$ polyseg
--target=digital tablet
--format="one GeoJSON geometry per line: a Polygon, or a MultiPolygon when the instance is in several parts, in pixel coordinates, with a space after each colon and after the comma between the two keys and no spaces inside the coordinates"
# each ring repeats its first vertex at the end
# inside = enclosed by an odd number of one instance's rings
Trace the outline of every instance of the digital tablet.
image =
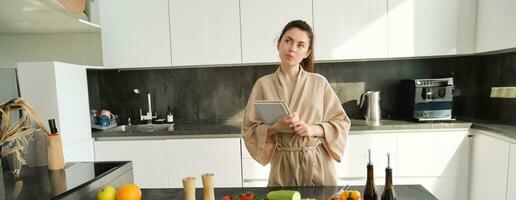
{"type": "Polygon", "coordinates": [[[291,114],[291,113],[287,105],[281,100],[255,100],[254,105],[258,114],[261,118],[265,124],[273,124],[280,118],[284,115],[286,115],[291,114]]]}

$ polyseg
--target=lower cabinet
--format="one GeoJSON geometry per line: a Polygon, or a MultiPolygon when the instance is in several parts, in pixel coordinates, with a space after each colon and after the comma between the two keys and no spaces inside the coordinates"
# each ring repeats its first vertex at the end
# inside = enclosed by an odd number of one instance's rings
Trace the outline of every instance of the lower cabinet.
{"type": "MultiPolygon", "coordinates": [[[[371,149],[376,184],[383,185],[387,163],[387,153],[391,153],[391,165],[393,172],[395,184],[421,184],[439,199],[457,199],[466,200],[468,193],[468,184],[469,176],[468,172],[470,141],[468,129],[458,129],[454,130],[411,130],[379,131],[356,131],[349,135],[346,149],[341,163],[335,163],[337,171],[339,185],[364,185],[367,173],[368,149],[371,149]]],[[[269,165],[263,166],[252,159],[244,145],[242,145],[242,170],[244,186],[266,186],[269,172],[269,165]]]]}
{"type": "Polygon", "coordinates": [[[469,131],[465,129],[466,130],[442,131],[431,130],[411,133],[398,133],[397,138],[398,161],[397,176],[394,180],[395,184],[420,184],[422,185],[439,199],[444,199],[467,200],[469,175],[468,171],[469,165],[469,154],[470,146],[469,131]]]}
{"type": "Polygon", "coordinates": [[[182,178],[189,176],[196,177],[196,183],[197,187],[202,187],[202,183],[201,174],[206,173],[215,173],[214,184],[217,187],[242,187],[241,163],[240,146],[240,138],[213,138],[211,139],[180,139],[167,141],[167,148],[169,156],[168,160],[169,187],[175,188],[179,188],[183,187],[182,178]]]}
{"type": "Polygon", "coordinates": [[[242,184],[240,146],[240,138],[218,138],[216,139],[186,139],[152,140],[114,141],[95,141],[95,161],[133,161],[134,180],[136,184],[143,188],[182,188],[182,178],[190,176],[196,177],[196,183],[198,187],[202,187],[201,173],[215,173],[215,187],[240,187],[242,184]]]}
{"type": "Polygon", "coordinates": [[[94,157],[94,152],[93,139],[90,138],[85,140],[69,144],[63,145],[63,149],[64,157],[65,162],[83,162],[88,161],[90,162],[95,160],[94,157]]]}
{"type": "MultiPolygon", "coordinates": [[[[385,177],[385,168],[387,165],[387,153],[390,153],[391,157],[391,166],[393,169],[397,169],[397,163],[396,158],[398,153],[397,150],[396,134],[389,134],[359,134],[349,135],[346,149],[341,162],[336,164],[337,175],[340,179],[347,181],[356,180],[360,180],[366,177],[367,173],[368,154],[368,150],[371,149],[371,161],[374,166],[374,173],[376,177],[385,177]]],[[[398,170],[393,170],[393,176],[397,176],[398,170]]],[[[364,182],[361,184],[365,184],[365,180],[364,182]]]]}
{"type": "Polygon", "coordinates": [[[168,157],[167,152],[167,140],[138,140],[134,141],[95,141],[95,161],[133,161],[133,168],[134,180],[136,184],[143,188],[163,188],[168,187],[168,177],[165,173],[169,170],[169,166],[167,166],[167,161],[168,157]]]}
{"type": "Polygon", "coordinates": [[[513,188],[516,188],[516,144],[511,144],[510,147],[509,167],[508,178],[508,182],[507,189],[508,187],[507,196],[507,200],[512,200],[516,199],[516,190],[513,188]]]}
{"type": "MultiPolygon", "coordinates": [[[[503,199],[514,200],[514,197],[510,198],[507,197],[509,160],[510,144],[507,142],[490,136],[484,132],[476,130],[474,137],[474,142],[472,150],[472,159],[471,163],[472,169],[471,173],[470,200],[496,199],[505,200],[503,199]]],[[[510,190],[514,190],[514,185],[510,190]]],[[[513,169],[516,166],[512,166],[513,169]]]]}

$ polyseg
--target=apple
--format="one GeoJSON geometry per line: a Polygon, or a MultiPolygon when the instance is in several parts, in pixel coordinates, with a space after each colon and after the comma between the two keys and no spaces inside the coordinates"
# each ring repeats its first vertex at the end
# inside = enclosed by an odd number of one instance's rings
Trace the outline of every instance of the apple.
{"type": "Polygon", "coordinates": [[[106,186],[99,191],[97,195],[97,200],[115,200],[116,194],[116,189],[114,187],[110,186],[106,186]]]}

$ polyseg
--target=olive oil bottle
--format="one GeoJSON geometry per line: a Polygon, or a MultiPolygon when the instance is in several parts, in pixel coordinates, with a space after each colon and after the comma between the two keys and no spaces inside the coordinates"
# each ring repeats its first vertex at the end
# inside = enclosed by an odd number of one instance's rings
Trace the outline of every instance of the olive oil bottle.
{"type": "Polygon", "coordinates": [[[369,161],[367,167],[367,179],[365,187],[363,194],[363,200],[377,200],[377,196],[375,187],[374,178],[373,165],[371,161],[371,151],[369,148],[368,153],[369,161]]]}
{"type": "Polygon", "coordinates": [[[388,164],[386,168],[386,174],[385,185],[381,198],[381,200],[396,200],[396,196],[393,185],[392,180],[392,169],[390,166],[390,155],[388,152],[387,156],[388,158],[388,164]]]}

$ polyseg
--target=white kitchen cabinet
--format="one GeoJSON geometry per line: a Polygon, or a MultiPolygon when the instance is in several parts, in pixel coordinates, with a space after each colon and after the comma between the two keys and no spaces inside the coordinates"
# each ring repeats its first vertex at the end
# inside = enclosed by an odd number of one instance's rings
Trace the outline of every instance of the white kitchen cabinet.
{"type": "Polygon", "coordinates": [[[435,56],[474,53],[474,48],[476,1],[466,0],[435,0],[429,1],[407,0],[388,0],[388,51],[389,57],[435,56]]]}
{"type": "MultiPolygon", "coordinates": [[[[341,163],[335,163],[340,184],[364,184],[367,173],[367,150],[371,149],[375,175],[377,184],[384,184],[385,170],[387,163],[387,153],[391,153],[391,166],[393,170],[395,184],[421,184],[440,199],[467,199],[468,191],[469,144],[468,129],[455,129],[453,130],[414,130],[354,131],[349,135],[346,149],[341,163]]],[[[242,145],[242,158],[243,184],[247,186],[264,186],[267,182],[269,170],[268,166],[262,166],[252,159],[244,145],[242,145]]]]}
{"type": "Polygon", "coordinates": [[[169,159],[169,155],[166,149],[167,145],[166,140],[137,140],[133,141],[95,141],[95,157],[96,161],[133,161],[134,182],[142,188],[164,188],[168,187],[168,178],[167,173],[169,168],[167,160],[169,159]]]}
{"type": "Polygon", "coordinates": [[[387,57],[387,0],[378,1],[374,0],[352,1],[354,0],[327,0],[325,1],[313,1],[313,12],[314,28],[316,36],[316,47],[315,60],[322,60],[359,59],[362,58],[383,58],[387,57]]]}
{"type": "MultiPolygon", "coordinates": [[[[348,143],[341,162],[336,164],[337,173],[339,178],[348,180],[360,178],[366,178],[367,174],[368,153],[368,149],[371,149],[371,160],[374,166],[374,172],[376,177],[385,177],[385,168],[387,165],[387,153],[391,153],[391,166],[393,169],[397,169],[397,146],[396,134],[388,133],[384,134],[354,134],[348,136],[348,143]]],[[[394,170],[392,175],[396,176],[398,170],[394,170]]]]}
{"type": "Polygon", "coordinates": [[[462,130],[445,130],[441,131],[429,130],[422,130],[404,133],[399,133],[397,137],[397,149],[398,153],[397,162],[397,176],[395,176],[395,182],[401,182],[404,184],[421,184],[439,199],[456,199],[467,200],[468,190],[467,191],[469,175],[468,173],[469,163],[470,139],[468,129],[462,130]]]}
{"type": "Polygon", "coordinates": [[[240,144],[240,138],[212,138],[210,139],[181,139],[167,140],[166,147],[167,154],[169,155],[167,160],[169,168],[168,170],[169,178],[169,187],[176,188],[182,188],[182,178],[192,176],[197,178],[196,183],[197,187],[202,187],[202,182],[201,175],[205,173],[215,173],[215,178],[214,187],[242,187],[242,182],[240,144]]]}
{"type": "Polygon", "coordinates": [[[244,182],[248,181],[257,180],[268,180],[269,176],[270,168],[270,164],[268,164],[264,166],[259,163],[253,159],[251,158],[242,158],[242,171],[244,179],[244,182]]]}
{"type": "Polygon", "coordinates": [[[284,0],[280,1],[268,0],[257,1],[253,0],[240,0],[240,7],[241,30],[242,44],[242,63],[259,63],[280,62],[277,49],[277,41],[285,25],[292,20],[301,19],[305,21],[313,27],[312,12],[312,0],[284,0]]]}
{"type": "Polygon", "coordinates": [[[253,159],[247,149],[242,138],[241,143],[242,166],[242,171],[243,187],[263,187],[267,186],[268,179],[270,170],[270,163],[264,166],[259,163],[253,159]]]}
{"type": "Polygon", "coordinates": [[[70,144],[64,145],[63,146],[63,151],[64,159],[68,162],[91,162],[95,161],[94,154],[94,140],[91,138],[82,141],[70,144]]]}
{"type": "Polygon", "coordinates": [[[144,67],[171,66],[170,35],[168,0],[156,0],[150,1],[130,0],[126,1],[122,0],[104,0],[99,2],[100,14],[103,58],[103,64],[105,68],[144,67]]]}
{"type": "Polygon", "coordinates": [[[509,161],[509,167],[507,189],[507,200],[512,200],[516,199],[516,152],[516,144],[510,144],[509,161]]]}
{"type": "MultiPolygon", "coordinates": [[[[372,150],[372,161],[375,167],[375,177],[385,177],[384,170],[387,163],[387,153],[391,153],[391,165],[394,169],[397,166],[396,161],[396,134],[391,133],[385,134],[365,134],[354,134],[348,136],[348,145],[344,153],[341,163],[334,162],[336,169],[338,178],[345,181],[344,183],[348,184],[354,180],[365,178],[367,174],[367,170],[366,166],[368,161],[367,152],[368,148],[372,150]]],[[[266,185],[269,176],[270,164],[264,166],[255,161],[249,154],[242,140],[242,172],[244,185],[253,186],[262,186],[266,185]]],[[[394,175],[396,175],[396,171],[394,171],[394,175]]]]}
{"type": "Polygon", "coordinates": [[[469,147],[468,130],[462,131],[446,131],[442,132],[434,131],[425,132],[403,133],[398,134],[398,176],[403,177],[425,176],[440,177],[451,177],[468,178],[468,173],[469,147]]]}
{"type": "MultiPolygon", "coordinates": [[[[22,63],[18,63],[17,70],[19,88],[21,97],[25,99],[34,109],[46,125],[48,119],[55,119],[57,128],[61,136],[65,161],[67,162],[79,160],[86,161],[93,157],[92,150],[92,146],[87,145],[88,141],[91,142],[91,128],[89,114],[89,108],[87,78],[85,66],[56,62],[26,62],[22,63]]],[[[35,141],[37,149],[33,149],[35,153],[42,152],[46,152],[46,141],[35,141]]],[[[29,158],[37,159],[37,161],[28,161],[36,165],[46,164],[46,159],[41,159],[28,155],[29,158]]],[[[39,137],[40,140],[45,137],[39,137]]]]}
{"type": "Polygon", "coordinates": [[[170,18],[170,30],[172,58],[172,66],[178,66],[201,65],[228,64],[237,64],[241,63],[241,53],[239,0],[218,1],[206,0],[169,0],[170,18]]]}
{"type": "Polygon", "coordinates": [[[472,152],[471,169],[470,200],[495,199],[506,199],[507,189],[507,180],[509,160],[509,151],[510,147],[509,143],[478,132],[482,131],[475,130],[476,134],[474,136],[472,152]]]}
{"type": "Polygon", "coordinates": [[[516,7],[516,1],[512,0],[477,0],[478,8],[477,12],[476,39],[476,52],[483,52],[504,49],[516,47],[516,12],[513,11],[516,7]]]}

